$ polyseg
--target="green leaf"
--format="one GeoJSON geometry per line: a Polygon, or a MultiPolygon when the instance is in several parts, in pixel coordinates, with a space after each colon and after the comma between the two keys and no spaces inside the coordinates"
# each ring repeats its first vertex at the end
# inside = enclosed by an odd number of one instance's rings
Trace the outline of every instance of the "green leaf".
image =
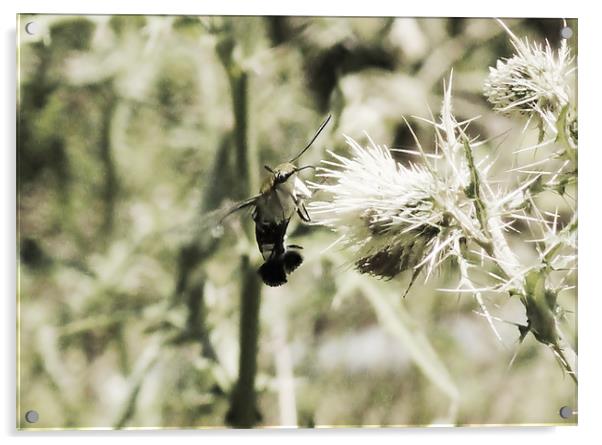
{"type": "Polygon", "coordinates": [[[558,334],[554,312],[554,308],[550,308],[550,296],[546,295],[545,283],[547,274],[544,270],[538,269],[534,269],[527,274],[525,280],[525,295],[523,299],[526,309],[526,314],[529,322],[530,330],[539,342],[548,345],[556,345],[558,342],[558,334]]]}

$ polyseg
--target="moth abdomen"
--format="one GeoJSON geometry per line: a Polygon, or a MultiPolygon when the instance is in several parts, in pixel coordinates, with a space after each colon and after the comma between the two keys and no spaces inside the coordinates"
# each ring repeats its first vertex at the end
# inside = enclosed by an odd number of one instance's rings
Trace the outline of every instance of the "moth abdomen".
{"type": "Polygon", "coordinates": [[[276,287],[286,283],[287,282],[286,275],[285,265],[283,260],[283,256],[278,258],[266,261],[258,270],[258,272],[262,279],[265,284],[272,287],[276,287]]]}
{"type": "Polygon", "coordinates": [[[286,273],[291,273],[299,267],[303,262],[303,258],[301,254],[293,250],[287,250],[283,255],[282,259],[286,273]]]}

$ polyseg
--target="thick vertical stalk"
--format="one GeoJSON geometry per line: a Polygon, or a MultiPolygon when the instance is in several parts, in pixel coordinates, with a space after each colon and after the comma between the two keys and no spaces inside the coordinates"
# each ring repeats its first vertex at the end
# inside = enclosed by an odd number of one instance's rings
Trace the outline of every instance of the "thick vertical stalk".
{"type": "MultiPolygon", "coordinates": [[[[229,411],[226,418],[227,422],[234,427],[247,428],[254,426],[260,418],[256,403],[255,382],[257,367],[257,360],[259,329],[259,314],[261,294],[261,284],[258,276],[247,255],[243,255],[241,259],[240,320],[239,344],[240,348],[238,378],[231,395],[229,411]]],[[[252,176],[250,172],[251,159],[248,141],[248,75],[236,67],[230,66],[228,72],[230,79],[233,109],[235,121],[234,136],[236,156],[235,169],[237,176],[238,189],[241,199],[252,195],[252,176]]],[[[251,236],[251,225],[247,224],[247,233],[251,236]]]]}
{"type": "Polygon", "coordinates": [[[240,300],[240,322],[239,341],[240,347],[238,380],[231,394],[230,409],[227,415],[227,422],[234,427],[243,428],[249,428],[253,426],[261,419],[256,403],[255,380],[257,368],[257,361],[259,326],[259,316],[261,297],[261,287],[255,270],[250,264],[248,256],[244,255],[241,260],[241,275],[242,273],[240,300]]]}
{"type": "Polygon", "coordinates": [[[230,74],[230,80],[233,108],[235,123],[234,137],[236,157],[234,166],[237,177],[238,190],[238,198],[243,199],[249,196],[251,185],[249,169],[248,136],[248,124],[247,120],[248,112],[248,77],[245,72],[230,74]]]}

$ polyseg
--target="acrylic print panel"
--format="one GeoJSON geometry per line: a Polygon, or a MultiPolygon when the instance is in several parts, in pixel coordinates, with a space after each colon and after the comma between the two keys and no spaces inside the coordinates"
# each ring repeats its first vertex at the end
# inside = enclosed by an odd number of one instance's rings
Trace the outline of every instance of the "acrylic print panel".
{"type": "Polygon", "coordinates": [[[233,17],[20,15],[18,21],[18,427],[22,429],[386,426],[559,425],[577,423],[576,321],[577,311],[577,193],[576,20],[546,19],[233,17]]]}

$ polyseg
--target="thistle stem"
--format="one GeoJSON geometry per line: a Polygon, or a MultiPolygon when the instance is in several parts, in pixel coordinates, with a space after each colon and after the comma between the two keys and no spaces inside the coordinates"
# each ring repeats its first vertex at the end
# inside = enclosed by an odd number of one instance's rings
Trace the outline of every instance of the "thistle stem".
{"type": "MultiPolygon", "coordinates": [[[[230,397],[230,408],[226,416],[226,420],[230,425],[240,428],[251,428],[261,419],[256,403],[255,379],[257,368],[257,360],[259,329],[259,314],[261,295],[261,283],[255,268],[251,264],[248,255],[242,255],[241,260],[240,321],[239,341],[240,349],[238,378],[230,397]]],[[[228,57],[222,57],[230,81],[232,102],[234,118],[234,137],[236,158],[235,169],[237,176],[238,189],[239,197],[244,198],[251,195],[253,177],[250,173],[251,160],[249,144],[248,108],[249,82],[248,75],[228,57]]],[[[247,235],[251,238],[251,225],[247,223],[246,228],[247,235]]]]}
{"type": "MultiPolygon", "coordinates": [[[[247,120],[248,112],[248,75],[244,72],[229,72],[234,118],[235,122],[234,137],[236,157],[235,168],[237,179],[239,198],[242,199],[248,197],[251,187],[251,183],[249,171],[249,158],[247,138],[248,134],[248,124],[247,120]]],[[[230,71],[238,71],[231,67],[230,71]]]]}
{"type": "Polygon", "coordinates": [[[259,317],[261,298],[261,285],[257,277],[257,273],[251,266],[248,256],[244,255],[241,260],[241,271],[242,277],[240,295],[240,321],[239,342],[240,346],[239,357],[239,368],[238,379],[231,394],[229,411],[226,418],[227,422],[231,425],[238,428],[251,428],[259,421],[261,416],[256,405],[255,379],[257,368],[257,360],[259,329],[259,317]]]}
{"type": "MultiPolygon", "coordinates": [[[[488,211],[489,206],[481,190],[481,180],[475,163],[470,145],[465,135],[463,141],[465,155],[471,178],[471,182],[467,188],[466,193],[474,202],[476,216],[484,236],[490,241],[481,245],[496,264],[503,274],[514,286],[514,291],[523,297],[527,312],[533,311],[538,320],[552,317],[553,321],[551,340],[538,340],[550,347],[564,370],[570,375],[577,384],[576,363],[576,354],[559,329],[558,322],[551,308],[536,300],[542,296],[535,295],[530,289],[526,289],[525,282],[527,278],[517,258],[511,250],[503,233],[503,225],[499,216],[490,216],[488,211]]],[[[530,325],[535,321],[528,319],[530,325]]]]}

